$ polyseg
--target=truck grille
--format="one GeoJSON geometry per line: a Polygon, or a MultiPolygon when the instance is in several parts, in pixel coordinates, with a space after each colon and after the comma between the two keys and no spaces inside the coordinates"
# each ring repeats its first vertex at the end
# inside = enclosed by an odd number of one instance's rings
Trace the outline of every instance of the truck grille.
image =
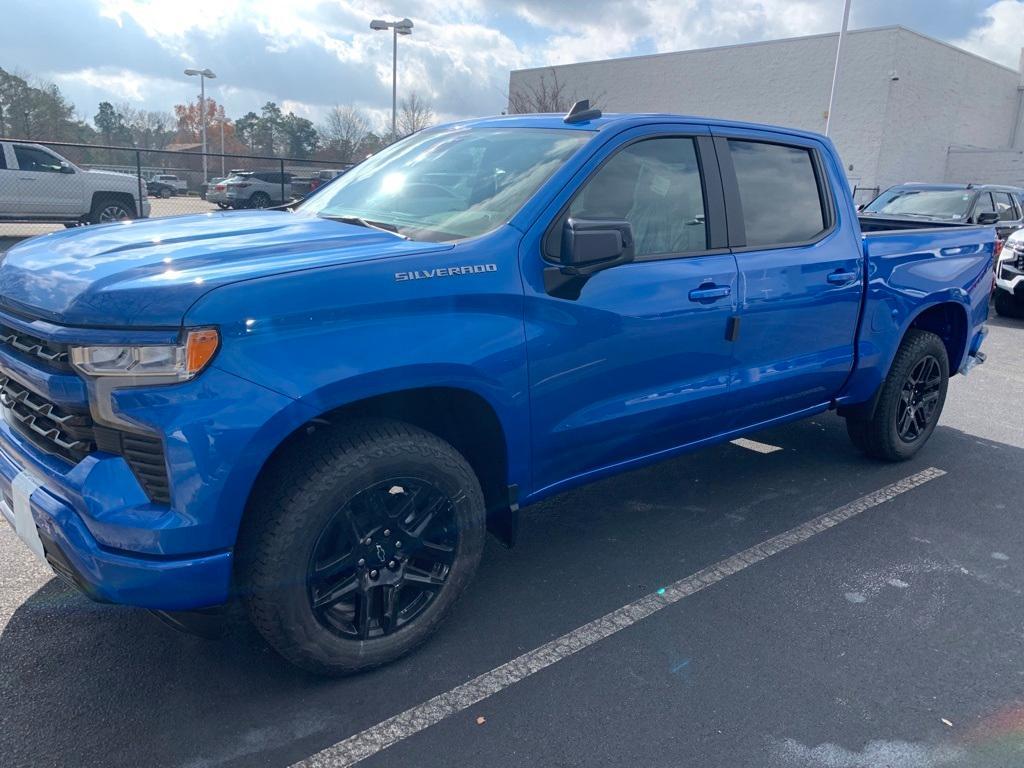
{"type": "Polygon", "coordinates": [[[65,371],[71,370],[68,354],[67,346],[47,341],[15,330],[0,323],[0,343],[22,354],[33,357],[41,361],[50,368],[65,371]]]}
{"type": "Polygon", "coordinates": [[[0,403],[9,412],[11,426],[41,450],[75,464],[97,450],[122,456],[132,470],[144,490],[153,502],[167,504],[171,503],[163,444],[159,437],[122,431],[95,425],[89,413],[62,408],[25,387],[11,377],[0,375],[0,403]]]}
{"type": "Polygon", "coordinates": [[[76,464],[95,449],[92,418],[87,414],[65,410],[43,399],[10,377],[0,377],[0,403],[7,408],[13,417],[13,426],[45,452],[57,455],[76,464]]]}

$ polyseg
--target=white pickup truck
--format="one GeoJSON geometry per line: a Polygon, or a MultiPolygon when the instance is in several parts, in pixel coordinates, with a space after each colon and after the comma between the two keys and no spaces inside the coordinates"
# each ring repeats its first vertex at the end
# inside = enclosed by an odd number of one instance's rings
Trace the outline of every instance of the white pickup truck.
{"type": "Polygon", "coordinates": [[[62,223],[71,226],[83,223],[96,223],[150,216],[150,203],[145,197],[145,184],[140,198],[138,179],[132,175],[80,168],[48,148],[38,144],[0,141],[0,222],[62,223]]]}

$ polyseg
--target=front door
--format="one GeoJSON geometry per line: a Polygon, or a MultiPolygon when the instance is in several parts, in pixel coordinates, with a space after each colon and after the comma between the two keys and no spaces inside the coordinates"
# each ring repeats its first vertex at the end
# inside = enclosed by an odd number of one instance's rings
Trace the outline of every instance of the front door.
{"type": "Polygon", "coordinates": [[[829,155],[812,139],[738,132],[716,138],[731,225],[741,224],[734,232],[740,239],[734,248],[739,272],[739,327],[735,342],[735,377],[733,383],[734,427],[745,427],[819,406],[836,396],[851,373],[863,282],[862,246],[853,226],[838,227],[839,218],[853,219],[854,212],[847,203],[840,209],[836,202],[849,200],[840,169],[824,165],[829,155]]]}
{"type": "Polygon", "coordinates": [[[719,432],[728,419],[726,411],[733,352],[725,334],[736,302],[737,278],[735,259],[725,246],[724,209],[713,146],[705,128],[702,135],[664,135],[665,125],[657,129],[636,129],[634,142],[598,152],[524,238],[521,259],[526,286],[526,319],[533,439],[534,489],[539,490],[676,447],[719,432]],[[575,296],[561,297],[546,293],[543,273],[558,257],[564,223],[569,216],[575,219],[625,219],[631,223],[635,240],[635,261],[593,274],[575,296]]]}
{"type": "Polygon", "coordinates": [[[20,199],[21,211],[28,214],[43,216],[72,216],[82,214],[88,207],[88,201],[83,200],[82,184],[77,172],[67,173],[62,172],[61,159],[38,147],[13,143],[12,147],[16,161],[15,188],[20,199]]]}

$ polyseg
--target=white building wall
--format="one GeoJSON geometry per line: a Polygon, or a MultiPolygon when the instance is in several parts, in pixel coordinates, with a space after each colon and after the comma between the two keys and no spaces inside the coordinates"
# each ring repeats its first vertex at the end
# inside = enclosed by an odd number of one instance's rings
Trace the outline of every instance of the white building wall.
{"type": "MultiPolygon", "coordinates": [[[[831,131],[853,185],[884,187],[905,180],[940,181],[945,178],[947,149],[952,143],[1007,148],[1015,115],[1019,75],[1014,71],[900,27],[850,31],[845,40],[831,131]]],[[[510,93],[515,93],[555,72],[569,94],[593,100],[607,112],[666,112],[768,123],[823,132],[837,41],[836,33],[792,39],[516,71],[510,74],[510,93]]]]}

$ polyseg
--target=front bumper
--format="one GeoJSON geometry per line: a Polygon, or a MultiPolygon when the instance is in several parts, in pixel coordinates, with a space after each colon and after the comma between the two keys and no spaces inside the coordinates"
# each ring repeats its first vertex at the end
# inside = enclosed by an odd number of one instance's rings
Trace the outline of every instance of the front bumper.
{"type": "Polygon", "coordinates": [[[282,438],[310,417],[292,399],[212,366],[192,381],[177,385],[115,389],[111,406],[118,413],[144,427],[162,450],[149,455],[149,474],[159,465],[165,470],[165,491],[161,499],[125,442],[119,445],[100,440],[99,424],[89,426],[64,417],[89,411],[85,383],[74,373],[44,361],[64,344],[102,344],[123,332],[61,327],[0,312],[0,324],[8,335],[0,334],[0,378],[4,379],[0,426],[0,508],[3,516],[38,555],[96,599],[165,610],[185,610],[221,604],[230,595],[233,548],[252,485],[268,455],[282,438]],[[71,457],[57,449],[73,440],[89,440],[69,430],[93,429],[93,446],[71,457]]]}
{"type": "Polygon", "coordinates": [[[1024,299],[1024,253],[1005,246],[997,265],[995,287],[1024,299]]]}
{"type": "Polygon", "coordinates": [[[5,422],[0,427],[0,512],[31,549],[44,558],[55,572],[71,581],[93,599],[156,609],[183,610],[226,602],[231,576],[231,553],[227,552],[180,558],[162,558],[142,556],[105,547],[98,542],[72,506],[49,488],[47,479],[25,468],[28,463],[18,454],[17,437],[5,422]]]}

